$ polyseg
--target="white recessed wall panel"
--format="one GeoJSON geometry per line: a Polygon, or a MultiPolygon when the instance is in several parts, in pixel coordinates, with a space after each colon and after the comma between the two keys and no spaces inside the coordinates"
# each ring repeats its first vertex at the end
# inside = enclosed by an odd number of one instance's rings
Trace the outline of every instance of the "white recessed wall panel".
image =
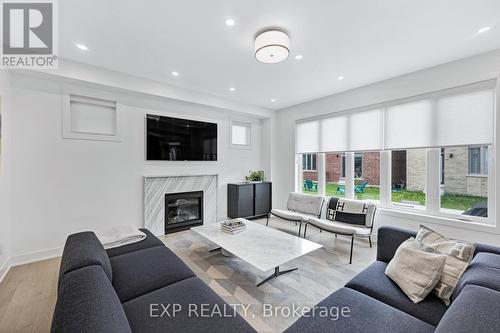
{"type": "Polygon", "coordinates": [[[432,137],[434,122],[432,115],[432,104],[430,100],[425,100],[388,107],[385,111],[385,149],[400,149],[426,147],[431,146],[433,141],[432,137]]]}
{"type": "Polygon", "coordinates": [[[464,94],[444,97],[437,99],[436,139],[435,146],[467,145],[478,144],[493,144],[494,124],[495,96],[494,90],[485,90],[464,94]]]}

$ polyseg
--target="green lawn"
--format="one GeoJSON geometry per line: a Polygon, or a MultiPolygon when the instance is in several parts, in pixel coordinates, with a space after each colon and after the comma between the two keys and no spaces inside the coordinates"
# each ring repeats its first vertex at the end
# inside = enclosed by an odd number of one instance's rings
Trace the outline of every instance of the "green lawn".
{"type": "MultiPolygon", "coordinates": [[[[441,198],[441,208],[464,211],[470,208],[479,202],[488,200],[484,197],[450,194],[444,194],[441,198]]],[[[412,191],[405,190],[397,192],[392,192],[392,202],[400,202],[402,201],[419,203],[421,205],[425,205],[425,194],[421,191],[412,191]]],[[[356,193],[356,198],[362,200],[380,200],[380,191],[378,187],[365,187],[364,192],[362,193],[356,193]]],[[[331,196],[344,197],[344,194],[337,192],[337,184],[330,183],[326,185],[326,195],[331,196]]],[[[317,192],[303,190],[304,193],[314,194],[317,192]]]]}

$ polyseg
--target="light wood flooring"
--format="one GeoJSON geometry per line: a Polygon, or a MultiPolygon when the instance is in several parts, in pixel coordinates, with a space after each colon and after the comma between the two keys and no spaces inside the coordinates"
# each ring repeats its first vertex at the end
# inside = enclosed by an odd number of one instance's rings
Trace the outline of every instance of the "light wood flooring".
{"type": "MultiPolygon", "coordinates": [[[[355,240],[353,265],[348,264],[350,239],[340,236],[336,238],[331,234],[309,227],[307,239],[320,243],[325,247],[284,265],[283,269],[298,267],[298,271],[281,276],[258,288],[255,284],[273,272],[261,272],[236,257],[226,257],[217,252],[208,252],[216,246],[190,230],[161,237],[167,246],[173,251],[206,283],[228,303],[250,305],[250,310],[245,318],[258,332],[281,332],[291,325],[298,317],[278,315],[269,317],[263,315],[263,304],[270,304],[275,308],[296,304],[302,306],[313,306],[340,287],[375,260],[376,250],[369,247],[367,240],[355,240]]],[[[0,332],[49,332],[56,297],[57,281],[60,258],[55,258],[12,268],[0,286],[0,332]]],[[[275,219],[270,222],[273,227],[296,235],[297,230],[294,224],[275,219]]],[[[258,220],[261,224],[266,221],[258,220]]]]}

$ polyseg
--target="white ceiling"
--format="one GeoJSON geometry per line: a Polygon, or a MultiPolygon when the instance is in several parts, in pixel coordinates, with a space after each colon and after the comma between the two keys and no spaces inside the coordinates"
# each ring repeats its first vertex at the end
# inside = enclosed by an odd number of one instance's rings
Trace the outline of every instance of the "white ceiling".
{"type": "Polygon", "coordinates": [[[239,102],[270,108],[278,109],[461,58],[500,48],[500,0],[420,0],[416,1],[388,0],[221,0],[126,0],[59,0],[60,33],[59,54],[64,58],[207,93],[239,102]],[[291,56],[284,62],[272,65],[257,63],[252,52],[255,33],[264,27],[281,26],[289,32],[291,39],[291,56]],[[75,47],[74,42],[86,45],[90,51],[83,51],[75,47]],[[232,28],[225,25],[226,18],[233,18],[236,23],[232,28]],[[491,26],[491,31],[481,34],[476,32],[484,26],[491,26]],[[172,70],[181,73],[176,78],[171,75],[172,70]],[[297,54],[303,54],[303,60],[294,59],[297,54]],[[344,76],[345,80],[339,81],[337,76],[344,76]],[[230,92],[229,87],[235,87],[236,91],[230,92]]]}

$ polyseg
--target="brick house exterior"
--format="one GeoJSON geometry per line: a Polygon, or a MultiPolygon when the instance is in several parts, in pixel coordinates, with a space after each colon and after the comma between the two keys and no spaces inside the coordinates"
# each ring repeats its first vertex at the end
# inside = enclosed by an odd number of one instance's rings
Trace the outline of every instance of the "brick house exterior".
{"type": "MultiPolygon", "coordinates": [[[[366,152],[362,154],[362,179],[368,181],[369,186],[380,186],[380,152],[366,152]]],[[[343,179],[342,170],[342,153],[325,153],[325,171],[326,181],[329,183],[337,183],[341,177],[343,179]]],[[[317,171],[303,171],[303,179],[309,179],[314,181],[318,181],[318,176],[317,171]]]]}

